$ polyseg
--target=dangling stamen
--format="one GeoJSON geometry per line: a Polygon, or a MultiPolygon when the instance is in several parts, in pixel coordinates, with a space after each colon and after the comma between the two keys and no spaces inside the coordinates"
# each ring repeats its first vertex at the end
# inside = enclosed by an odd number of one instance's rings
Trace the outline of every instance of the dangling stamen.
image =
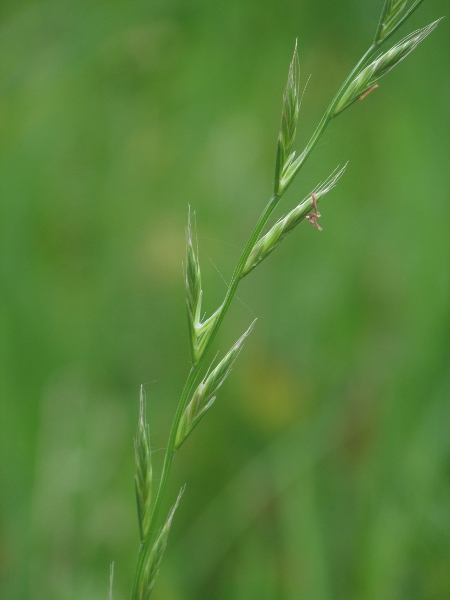
{"type": "Polygon", "coordinates": [[[318,225],[317,220],[317,219],[321,217],[321,215],[318,211],[317,204],[317,197],[315,193],[312,193],[311,195],[313,203],[314,211],[314,213],[309,213],[306,217],[306,218],[318,231],[322,231],[322,228],[318,225]]]}

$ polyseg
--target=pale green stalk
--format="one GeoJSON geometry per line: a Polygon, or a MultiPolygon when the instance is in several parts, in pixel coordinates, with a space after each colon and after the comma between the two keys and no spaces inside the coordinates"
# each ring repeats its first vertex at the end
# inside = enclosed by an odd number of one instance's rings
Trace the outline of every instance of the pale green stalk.
{"type": "Polygon", "coordinates": [[[145,393],[142,385],[141,387],[140,398],[140,410],[137,433],[135,441],[135,460],[136,464],[135,487],[137,506],[139,531],[141,544],[145,543],[148,536],[151,514],[152,471],[151,459],[149,427],[146,421],[146,406],[145,393]]]}
{"type": "MultiPolygon", "coordinates": [[[[365,72],[378,78],[379,73],[373,65],[366,66],[372,56],[423,1],[417,0],[402,17],[402,13],[407,3],[400,0],[386,0],[378,29],[373,43],[345,80],[327,109],[302,153],[296,158],[292,148],[295,136],[299,109],[299,68],[296,48],[291,64],[284,100],[281,126],[277,147],[274,192],[253,229],[235,268],[223,302],[216,312],[204,322],[200,321],[202,295],[198,254],[193,245],[190,223],[188,229],[186,276],[186,288],[189,328],[191,343],[192,364],[171,427],[159,484],[149,520],[147,501],[144,520],[140,510],[139,521],[141,532],[141,540],[131,600],[146,600],[150,595],[165,546],[171,523],[179,498],[152,546],[162,501],[175,452],[212,403],[214,393],[224,380],[246,334],[239,341],[213,371],[203,379],[195,394],[191,397],[194,385],[205,363],[207,355],[231,303],[241,279],[269,254],[296,224],[306,217],[314,202],[314,196],[309,197],[283,219],[277,222],[267,235],[259,238],[270,216],[319,141],[331,120],[353,101],[360,82],[358,78],[365,72]],[[145,525],[142,532],[142,523],[145,519],[145,525]]],[[[420,40],[414,40],[412,48],[408,47],[403,54],[397,50],[398,45],[377,59],[382,66],[382,75],[394,66],[434,28],[433,23],[420,40]]],[[[139,481],[145,481],[145,475],[138,475],[139,481]]],[[[323,187],[315,190],[323,195],[323,187]]],[[[145,426],[140,431],[146,431],[145,426]]]]}
{"type": "Polygon", "coordinates": [[[113,590],[114,570],[114,562],[112,562],[110,566],[110,576],[109,589],[108,600],[113,600],[113,590]]]}

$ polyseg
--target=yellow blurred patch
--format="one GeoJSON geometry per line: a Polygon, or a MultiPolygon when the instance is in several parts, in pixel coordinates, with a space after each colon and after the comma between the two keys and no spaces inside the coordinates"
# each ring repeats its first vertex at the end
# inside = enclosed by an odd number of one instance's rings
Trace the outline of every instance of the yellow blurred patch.
{"type": "Polygon", "coordinates": [[[311,401],[312,396],[309,381],[300,381],[296,374],[287,365],[259,357],[259,359],[248,365],[239,382],[242,391],[240,404],[246,420],[259,430],[269,434],[277,433],[307,414],[311,401]]]}
{"type": "Polygon", "coordinates": [[[184,228],[178,225],[178,220],[170,216],[166,215],[157,222],[153,222],[151,227],[138,249],[138,261],[141,268],[146,277],[150,277],[159,282],[166,285],[178,284],[183,278],[182,264],[185,258],[185,241],[184,228]]]}

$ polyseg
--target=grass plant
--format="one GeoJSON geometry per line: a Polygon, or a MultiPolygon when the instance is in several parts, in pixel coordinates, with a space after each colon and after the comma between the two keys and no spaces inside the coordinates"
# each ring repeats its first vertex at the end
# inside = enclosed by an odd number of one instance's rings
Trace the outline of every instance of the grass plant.
{"type": "Polygon", "coordinates": [[[280,201],[309,157],[331,121],[357,101],[362,101],[379,86],[381,78],[414,50],[438,25],[438,20],[408,35],[387,50],[381,51],[382,46],[390,39],[420,5],[422,0],[409,3],[405,0],[386,0],[373,41],[336,93],[303,151],[297,154],[294,148],[301,100],[300,87],[300,67],[296,43],[283,99],[281,125],[276,147],[275,173],[273,192],[245,245],[232,275],[224,300],[211,315],[205,316],[202,311],[203,292],[197,243],[191,215],[188,220],[186,249],[185,282],[188,326],[191,355],[191,366],[172,422],[158,485],[153,484],[149,427],[146,420],[145,394],[141,387],[139,420],[135,443],[136,469],[136,494],[140,544],[131,598],[135,600],[147,600],[151,595],[167,543],[174,516],[182,495],[183,489],[165,518],[161,519],[161,511],[167,483],[175,455],[215,401],[217,392],[227,377],[253,327],[254,322],[217,364],[213,361],[205,372],[209,351],[226,315],[240,282],[269,255],[298,224],[306,220],[320,231],[318,220],[320,216],[317,204],[336,186],[346,167],[338,167],[323,182],[318,185],[290,212],[279,220],[263,235],[263,230],[280,201]]]}

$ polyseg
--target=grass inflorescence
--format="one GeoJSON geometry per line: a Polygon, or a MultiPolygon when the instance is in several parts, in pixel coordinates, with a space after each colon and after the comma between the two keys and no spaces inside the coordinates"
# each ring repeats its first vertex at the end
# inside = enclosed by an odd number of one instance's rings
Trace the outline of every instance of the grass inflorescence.
{"type": "Polygon", "coordinates": [[[330,122],[357,100],[362,100],[379,85],[380,79],[411,53],[437,26],[439,20],[410,34],[384,52],[378,51],[420,5],[423,0],[410,3],[406,0],[386,0],[372,44],[345,80],[325,112],[311,138],[299,154],[294,149],[300,106],[300,68],[296,42],[283,100],[281,124],[276,147],[275,172],[273,193],[252,231],[235,268],[223,302],[210,317],[202,317],[202,288],[199,256],[190,213],[188,219],[186,248],[185,283],[188,327],[191,352],[191,367],[171,427],[158,486],[153,490],[149,427],[146,421],[144,392],[141,388],[139,421],[135,444],[136,470],[136,495],[140,545],[131,600],[147,600],[151,595],[167,543],[174,516],[182,495],[183,489],[161,524],[160,513],[165,489],[175,454],[214,403],[216,395],[229,373],[251,331],[253,323],[217,365],[211,364],[197,384],[206,363],[207,354],[221,325],[240,282],[269,255],[298,224],[305,220],[319,229],[317,203],[336,186],[346,167],[336,169],[323,183],[318,185],[292,210],[273,225],[267,233],[263,234],[266,223],[315,147],[330,122]]]}

